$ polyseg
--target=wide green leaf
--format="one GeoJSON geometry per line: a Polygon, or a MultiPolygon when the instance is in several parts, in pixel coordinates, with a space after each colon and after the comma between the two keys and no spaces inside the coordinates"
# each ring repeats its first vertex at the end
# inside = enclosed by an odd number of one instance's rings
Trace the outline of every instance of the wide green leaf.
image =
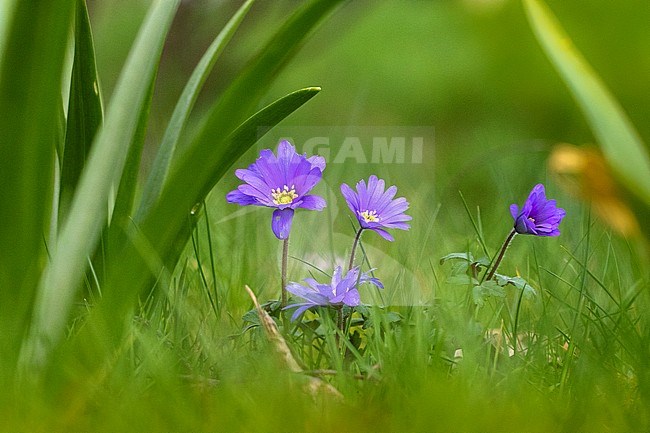
{"type": "Polygon", "coordinates": [[[555,18],[545,5],[537,0],[523,0],[532,27],[539,42],[547,55],[569,88],[588,121],[613,171],[619,180],[646,205],[650,205],[650,159],[645,145],[622,108],[595,72],[572,43],[555,18]]]}
{"type": "Polygon", "coordinates": [[[2,17],[3,27],[2,58],[0,68],[0,178],[0,277],[0,303],[2,310],[0,317],[0,350],[1,380],[12,375],[19,346],[29,320],[38,282],[47,259],[46,250],[52,204],[55,152],[60,137],[61,87],[67,44],[73,16],[73,2],[66,0],[24,0],[14,3],[12,15],[2,17]]]}
{"type": "Polygon", "coordinates": [[[142,216],[149,210],[159,195],[165,182],[171,161],[176,149],[177,144],[201,89],[217,60],[241,23],[255,0],[247,0],[240,8],[217,36],[205,53],[190,77],[180,97],[172,115],[153,163],[152,168],[143,189],[141,203],[138,210],[138,215],[142,216]]]}
{"type": "Polygon", "coordinates": [[[102,229],[106,225],[110,190],[120,178],[130,146],[134,139],[141,113],[145,106],[150,82],[159,62],[165,38],[180,0],[160,0],[153,3],[140,31],[122,72],[103,125],[96,138],[72,202],[71,208],[54,251],[40,283],[33,325],[21,355],[24,362],[38,366],[44,362],[51,348],[62,336],[70,308],[86,266],[87,259],[95,248],[102,229]]]}
{"type": "Polygon", "coordinates": [[[62,164],[60,187],[59,216],[59,222],[63,222],[91,147],[92,142],[103,118],[103,112],[97,73],[93,39],[85,0],[77,0],[75,20],[74,45],[74,57],[69,98],[67,122],[65,138],[65,145],[61,156],[62,164]]]}

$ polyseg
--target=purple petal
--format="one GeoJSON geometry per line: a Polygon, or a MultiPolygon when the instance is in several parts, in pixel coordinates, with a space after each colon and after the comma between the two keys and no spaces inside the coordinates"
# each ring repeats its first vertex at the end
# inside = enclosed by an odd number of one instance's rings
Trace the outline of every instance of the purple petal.
{"type": "Polygon", "coordinates": [[[317,291],[294,282],[289,282],[291,283],[287,284],[286,290],[294,295],[295,295],[304,299],[309,303],[316,305],[327,305],[329,297],[320,293],[317,291]]]}
{"type": "Polygon", "coordinates": [[[325,301],[323,305],[326,305],[329,299],[330,301],[333,296],[334,296],[334,292],[331,284],[318,284],[317,287],[318,292],[325,300],[325,301]]]}
{"type": "Polygon", "coordinates": [[[404,213],[408,209],[409,205],[405,198],[401,197],[394,200],[380,213],[378,212],[380,216],[381,220],[389,219],[397,215],[404,213]]]}
{"type": "Polygon", "coordinates": [[[513,218],[514,219],[516,220],[518,216],[519,212],[519,208],[517,204],[511,204],[510,207],[510,212],[513,218]]]}
{"type": "Polygon", "coordinates": [[[312,166],[312,168],[316,168],[320,169],[321,173],[324,170],[326,166],[326,162],[324,157],[318,155],[314,155],[314,156],[307,158],[307,159],[310,163],[312,166]]]}
{"type": "Polygon", "coordinates": [[[260,205],[256,198],[243,193],[238,190],[233,190],[226,195],[226,199],[228,203],[238,204],[243,206],[248,205],[260,205]]]}
{"type": "Polygon", "coordinates": [[[302,197],[302,201],[299,207],[311,210],[321,211],[322,209],[326,207],[326,201],[322,197],[313,195],[307,195],[302,197]]]}
{"type": "Polygon", "coordinates": [[[342,302],[346,305],[351,307],[358,306],[360,303],[360,296],[358,290],[355,288],[352,289],[346,293],[342,300],[342,302]]]}
{"type": "Polygon", "coordinates": [[[322,178],[322,172],[316,168],[311,169],[309,163],[305,160],[299,165],[291,176],[294,177],[287,177],[287,185],[295,185],[297,193],[302,195],[308,193],[322,178]]]}
{"type": "Polygon", "coordinates": [[[305,294],[312,292],[310,289],[298,283],[293,282],[289,282],[286,287],[286,290],[290,293],[296,295],[296,296],[305,297],[305,294]]]}
{"type": "Polygon", "coordinates": [[[286,306],[286,307],[282,309],[285,310],[293,308],[298,307],[294,313],[292,315],[290,320],[293,322],[294,321],[300,317],[303,313],[314,305],[310,304],[298,303],[300,304],[293,304],[286,306]]]}
{"type": "Polygon", "coordinates": [[[366,210],[366,206],[367,202],[368,194],[366,186],[365,180],[361,179],[357,184],[356,187],[358,199],[358,209],[361,210],[366,210]]]}
{"type": "Polygon", "coordinates": [[[286,209],[277,209],[273,212],[272,223],[272,229],[274,233],[277,238],[283,240],[288,238],[290,233],[291,227],[294,211],[293,209],[288,208],[286,209]]]}
{"type": "Polygon", "coordinates": [[[378,214],[381,214],[391,203],[393,199],[397,192],[397,186],[390,186],[384,193],[381,197],[374,205],[376,210],[378,214]]]}
{"type": "Polygon", "coordinates": [[[359,200],[358,196],[348,185],[344,183],[340,188],[341,192],[345,199],[347,204],[350,209],[356,216],[359,210],[359,200]]]}
{"type": "Polygon", "coordinates": [[[384,287],[383,283],[377,278],[376,277],[372,277],[369,273],[363,273],[360,280],[360,283],[369,283],[374,285],[380,289],[383,289],[384,287]]]}
{"type": "Polygon", "coordinates": [[[290,161],[295,154],[296,156],[296,151],[294,146],[290,142],[286,140],[282,140],[278,145],[277,152],[277,157],[279,161],[290,161]]]}
{"type": "Polygon", "coordinates": [[[354,267],[347,273],[343,279],[342,279],[335,285],[334,280],[332,285],[335,287],[335,292],[336,296],[342,299],[341,297],[357,284],[359,273],[359,267],[354,267]]]}
{"type": "Polygon", "coordinates": [[[250,196],[256,198],[258,202],[264,205],[271,207],[276,207],[276,206],[271,199],[270,195],[260,193],[260,191],[249,184],[243,184],[238,187],[238,189],[242,194],[250,196]]]}
{"type": "Polygon", "coordinates": [[[388,218],[383,218],[384,225],[392,223],[403,222],[409,221],[412,220],[412,217],[408,215],[402,213],[388,218]]]}
{"type": "Polygon", "coordinates": [[[379,179],[375,176],[371,176],[368,185],[368,195],[369,193],[368,201],[366,205],[369,210],[377,210],[377,205],[381,198],[384,193],[385,183],[383,179],[379,179]]]}
{"type": "MultiPolygon", "coordinates": [[[[268,185],[264,180],[256,176],[245,174],[243,179],[246,183],[240,186],[240,191],[242,186],[246,185],[248,190],[249,187],[256,190],[256,193],[250,192],[249,195],[254,195],[260,197],[264,197],[270,200],[270,194],[273,187],[268,185]]],[[[249,173],[253,173],[247,170],[246,170],[249,173]]],[[[242,192],[247,193],[246,190],[242,192]]]]}
{"type": "Polygon", "coordinates": [[[312,278],[305,278],[303,281],[307,283],[314,291],[317,290],[317,287],[319,283],[314,279],[312,278]]]}
{"type": "Polygon", "coordinates": [[[338,286],[342,279],[342,270],[341,266],[337,266],[334,271],[333,273],[332,280],[332,286],[334,287],[338,286]]]}
{"type": "Polygon", "coordinates": [[[382,224],[383,227],[393,229],[409,230],[410,229],[410,225],[403,222],[394,222],[386,223],[386,222],[382,224]]]}
{"type": "Polygon", "coordinates": [[[279,162],[264,158],[259,158],[256,163],[257,169],[258,169],[262,179],[264,179],[265,183],[270,186],[277,188],[278,187],[282,188],[284,184],[284,176],[281,170],[279,162]]]}
{"type": "Polygon", "coordinates": [[[392,242],[394,239],[392,235],[391,235],[386,231],[380,228],[370,228],[369,230],[375,231],[377,233],[385,239],[392,242]]]}

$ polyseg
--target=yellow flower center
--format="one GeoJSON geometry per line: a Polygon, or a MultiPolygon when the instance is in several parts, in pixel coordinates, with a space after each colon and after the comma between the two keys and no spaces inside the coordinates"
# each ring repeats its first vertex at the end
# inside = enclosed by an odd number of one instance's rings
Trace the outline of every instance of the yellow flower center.
{"type": "Polygon", "coordinates": [[[271,194],[273,198],[273,202],[277,205],[284,205],[292,203],[294,199],[298,197],[298,194],[296,194],[295,187],[296,186],[292,185],[290,190],[287,185],[284,185],[283,189],[278,188],[271,190],[271,194]]]}
{"type": "Polygon", "coordinates": [[[372,210],[372,211],[365,210],[367,211],[364,211],[359,213],[366,223],[374,222],[378,222],[380,218],[377,215],[376,211],[372,210]]]}

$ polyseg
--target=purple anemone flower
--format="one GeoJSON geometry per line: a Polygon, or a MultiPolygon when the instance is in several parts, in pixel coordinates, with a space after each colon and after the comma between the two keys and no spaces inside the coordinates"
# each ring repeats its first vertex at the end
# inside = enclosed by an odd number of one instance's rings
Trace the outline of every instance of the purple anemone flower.
{"type": "Polygon", "coordinates": [[[318,156],[309,157],[296,153],[295,147],[288,142],[283,140],[279,143],[276,157],[271,150],[267,149],[261,151],[258,159],[246,169],[239,169],[235,171],[236,176],[245,183],[226,195],[227,202],[243,205],[254,205],[275,208],[272,220],[272,230],[277,238],[283,240],[288,238],[295,209],[300,208],[321,211],[327,204],[322,197],[307,194],[321,180],[323,171],[325,167],[325,158],[318,156]]]}
{"type": "Polygon", "coordinates": [[[393,199],[397,191],[396,186],[392,186],[385,190],[385,182],[373,175],[369,178],[367,186],[363,179],[356,184],[356,193],[346,184],[341,184],[341,191],[350,209],[356,217],[362,229],[368,229],[374,231],[389,241],[393,241],[394,237],[385,230],[387,229],[398,229],[407,230],[411,227],[405,222],[413,218],[403,213],[409,208],[409,204],[404,197],[393,199]]]}
{"type": "Polygon", "coordinates": [[[532,190],[529,196],[521,209],[515,204],[510,205],[510,211],[515,221],[514,228],[517,233],[522,234],[530,234],[538,236],[558,236],[560,233],[558,227],[561,221],[566,214],[565,210],[557,207],[555,200],[547,200],[545,194],[545,187],[541,184],[537,184],[532,190]]]}
{"type": "Polygon", "coordinates": [[[317,306],[348,306],[352,307],[360,305],[360,298],[357,286],[362,283],[370,283],[383,290],[383,284],[376,278],[372,277],[367,273],[362,273],[359,276],[359,267],[352,268],[343,278],[341,267],[337,266],[334,272],[331,283],[325,284],[321,284],[311,278],[305,279],[307,286],[292,282],[287,285],[287,291],[301,298],[305,301],[289,305],[284,309],[297,308],[290,319],[294,321],[309,308],[317,306]]]}

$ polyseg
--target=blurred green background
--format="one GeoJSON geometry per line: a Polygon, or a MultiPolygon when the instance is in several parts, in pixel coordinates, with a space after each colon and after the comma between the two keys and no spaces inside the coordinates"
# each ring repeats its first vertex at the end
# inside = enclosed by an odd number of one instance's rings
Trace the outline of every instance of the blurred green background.
{"type": "MultiPolygon", "coordinates": [[[[398,194],[410,199],[415,233],[397,234],[398,242],[389,246],[376,236],[365,236],[363,240],[381,256],[386,276],[405,268],[417,274],[448,252],[464,250],[474,234],[460,197],[461,191],[473,213],[479,208],[486,242],[493,254],[510,228],[509,203],[522,203],[534,184],[546,182],[548,194],[569,212],[561,238],[543,243],[550,253],[580,240],[584,215],[579,204],[560,189],[548,175],[546,162],[552,146],[561,141],[576,144],[594,143],[593,135],[571,95],[535,40],[519,0],[357,1],[347,2],[321,25],[294,59],[276,78],[264,104],[300,87],[321,86],[323,92],[278,126],[281,132],[294,131],[299,152],[303,148],[299,138],[313,130],[332,136],[331,154],[348,130],[352,136],[371,127],[400,130],[430,128],[435,136],[427,137],[421,164],[357,164],[352,158],[341,164],[330,163],[316,192],[328,196],[327,222],[305,211],[297,218],[293,252],[303,258],[333,265],[349,246],[352,234],[338,186],[342,181],[351,184],[374,173],[399,187],[398,194]],[[319,224],[334,225],[335,239],[317,235],[319,224]],[[308,255],[312,245],[327,245],[328,253],[308,255]]],[[[650,79],[650,1],[632,0],[617,5],[604,1],[547,1],[574,42],[626,110],[643,138],[650,135],[650,79]]],[[[159,142],[175,102],[200,56],[241,2],[237,1],[194,0],[182,2],[171,31],[159,73],[148,133],[149,155],[159,142]]],[[[239,184],[234,175],[227,175],[211,195],[210,219],[215,227],[218,261],[226,279],[235,288],[243,281],[274,294],[275,274],[240,271],[238,246],[257,227],[256,243],[248,247],[254,265],[268,270],[276,268],[275,242],[268,234],[268,212],[244,210],[225,203],[224,194],[239,184]],[[246,232],[231,220],[246,213],[246,232]]],[[[299,2],[291,1],[261,1],[256,3],[215,68],[195,109],[197,125],[202,113],[299,2]]],[[[128,0],[90,1],[100,79],[107,100],[148,2],[128,0]]],[[[235,167],[250,165],[261,147],[275,147],[276,134],[272,133],[243,156],[235,167]]],[[[396,288],[421,286],[411,278],[396,288]]],[[[514,242],[518,252],[530,243],[514,242]]],[[[148,168],[146,152],[142,170],[148,168]]]]}
{"type": "MultiPolygon", "coordinates": [[[[353,128],[360,126],[423,126],[435,128],[435,147],[424,149],[423,164],[381,166],[381,174],[407,188],[419,186],[423,175],[431,182],[436,202],[457,201],[460,189],[470,202],[485,208],[496,197],[489,190],[512,199],[524,195],[534,183],[546,180],[545,160],[552,145],[558,142],[580,144],[593,142],[593,136],[574,101],[534,39],[519,1],[502,0],[390,1],[378,2],[357,0],[344,5],[325,21],[292,62],[277,78],[264,103],[299,87],[316,85],[324,88],[320,95],[284,122],[281,126],[332,126],[353,128]],[[506,184],[511,190],[497,190],[506,184]]],[[[650,123],[643,121],[650,116],[650,31],[650,3],[644,0],[631,0],[614,5],[606,1],[554,1],[547,2],[575,43],[622,104],[643,137],[650,137],[650,123]]],[[[177,15],[163,56],[148,133],[150,148],[158,143],[181,89],[209,42],[241,3],[237,1],[196,0],[183,2],[177,15]]],[[[88,2],[96,38],[99,77],[107,100],[149,1],[103,0],[88,2]]],[[[292,1],[258,1],[229,46],[206,85],[196,110],[198,114],[216,97],[298,2],[292,1]]],[[[351,165],[345,168],[348,183],[367,176],[379,167],[351,165]]],[[[241,160],[248,165],[258,149],[253,149],[241,160]]],[[[234,176],[226,181],[229,188],[235,185],[234,176]]],[[[148,169],[146,156],[142,168],[148,169]]]]}

